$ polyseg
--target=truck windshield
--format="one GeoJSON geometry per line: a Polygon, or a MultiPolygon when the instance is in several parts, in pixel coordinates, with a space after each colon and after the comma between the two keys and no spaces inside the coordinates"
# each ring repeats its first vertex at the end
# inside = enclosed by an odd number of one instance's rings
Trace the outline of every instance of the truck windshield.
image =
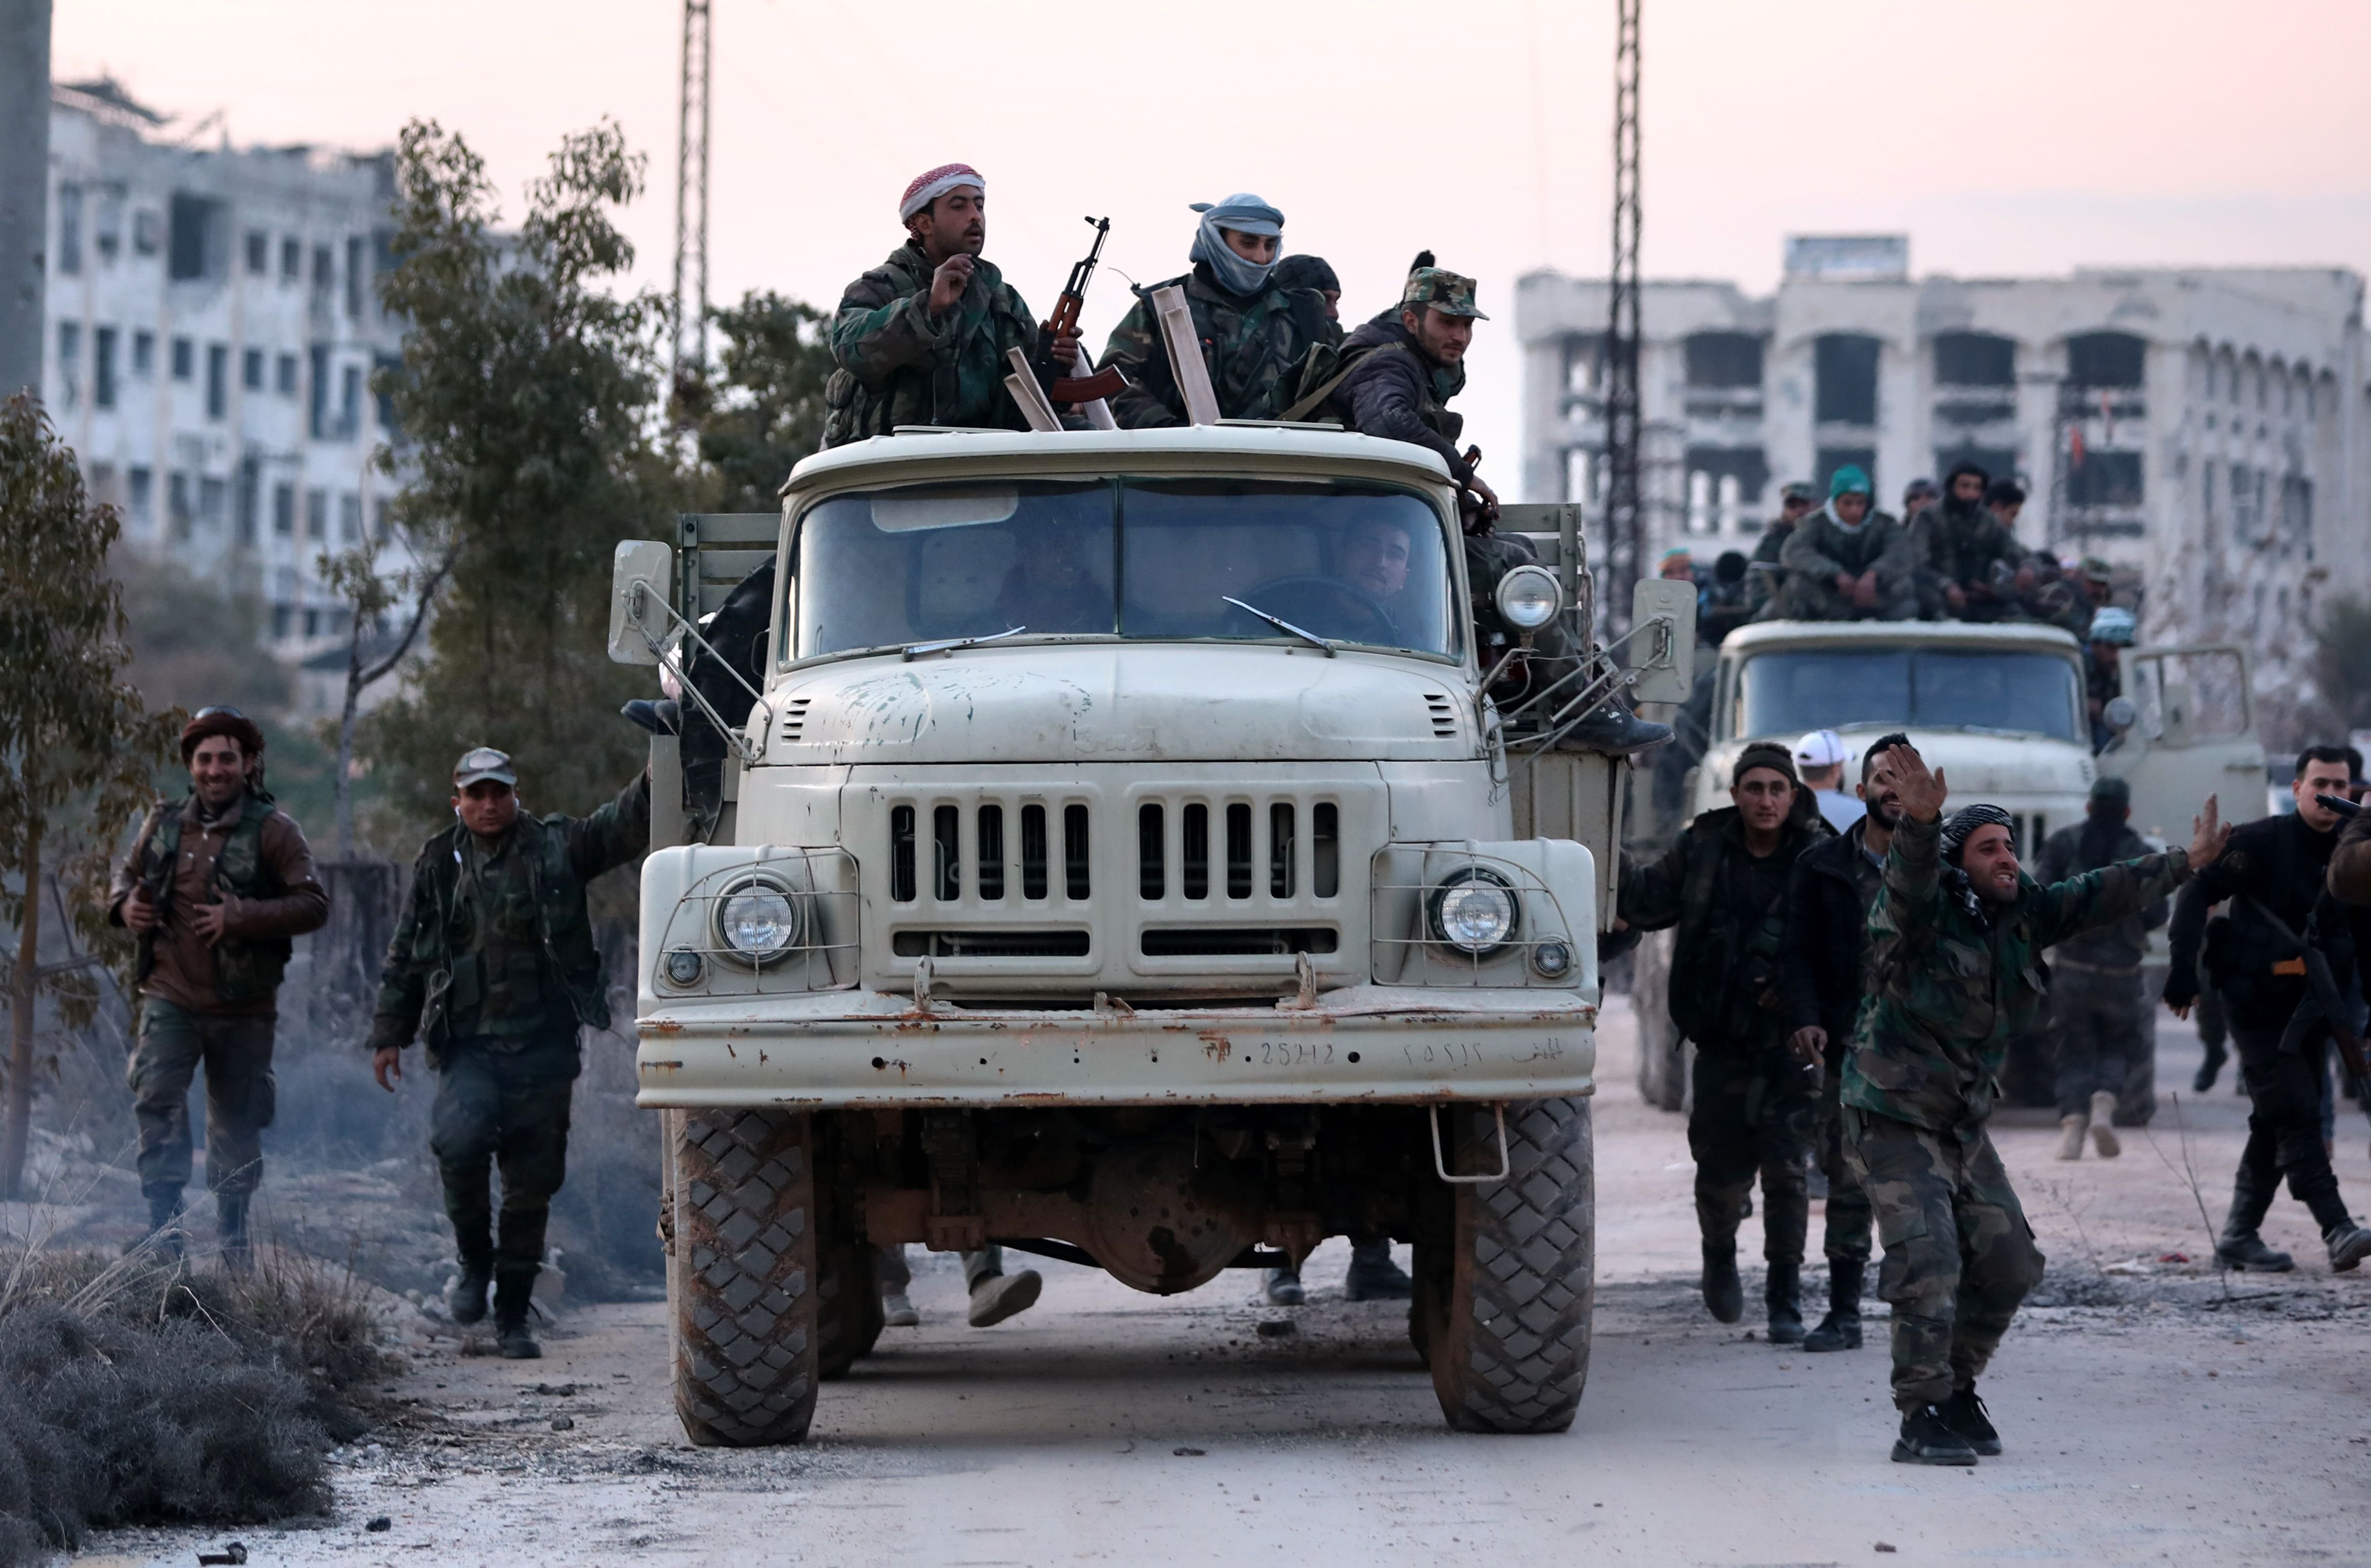
{"type": "Polygon", "coordinates": [[[1346,644],[1446,656],[1458,649],[1446,542],[1439,513],[1418,495],[1384,487],[1278,480],[1142,480],[1004,481],[908,487],[834,496],[801,514],[787,583],[791,659],[1019,631],[1013,641],[1080,637],[1162,640],[1295,640],[1265,619],[1226,601],[1232,598],[1322,638],[1346,644]]]}
{"type": "Polygon", "coordinates": [[[1832,647],[1767,651],[1752,656],[1741,666],[1729,730],[1732,736],[1795,735],[1813,729],[1882,728],[1974,729],[2034,734],[2077,742],[2080,693],[2071,660],[2041,651],[1832,647]]]}

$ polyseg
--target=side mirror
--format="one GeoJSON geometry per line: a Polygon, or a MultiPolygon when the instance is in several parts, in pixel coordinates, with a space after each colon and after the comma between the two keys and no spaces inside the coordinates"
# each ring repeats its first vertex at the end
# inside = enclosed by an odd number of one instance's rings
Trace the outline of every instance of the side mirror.
{"type": "Polygon", "coordinates": [[[1640,579],[1634,591],[1628,663],[1637,677],[1630,689],[1634,702],[1685,703],[1693,694],[1697,591],[1693,583],[1660,578],[1640,579]]]}
{"type": "Polygon", "coordinates": [[[663,642],[669,629],[666,609],[672,588],[674,550],[667,543],[628,539],[618,544],[613,561],[613,589],[607,648],[610,659],[620,663],[654,666],[661,663],[653,643],[663,642]]]}
{"type": "Polygon", "coordinates": [[[2138,721],[2138,709],[2131,698],[2120,695],[2105,703],[2102,709],[2102,720],[2109,728],[2120,733],[2131,730],[2138,721]]]}

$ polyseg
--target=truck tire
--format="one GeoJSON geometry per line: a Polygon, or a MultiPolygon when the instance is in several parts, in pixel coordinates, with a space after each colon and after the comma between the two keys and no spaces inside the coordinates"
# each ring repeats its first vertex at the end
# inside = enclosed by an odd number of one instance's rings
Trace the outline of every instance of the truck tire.
{"type": "MultiPolygon", "coordinates": [[[[1506,1106],[1509,1175],[1503,1182],[1453,1186],[1447,1241],[1421,1246],[1410,1333],[1428,1368],[1445,1419],[1458,1432],[1512,1434],[1556,1433],[1569,1428],[1584,1390],[1591,1340],[1594,1255],[1593,1149],[1590,1102],[1583,1099],[1550,1099],[1506,1106]]],[[[1495,1167],[1496,1125],[1489,1108],[1461,1104],[1442,1113],[1456,1124],[1455,1147],[1468,1152],[1452,1170],[1495,1167]]]]}
{"type": "Polygon", "coordinates": [[[1670,1016],[1668,988],[1673,935],[1667,930],[1647,933],[1635,951],[1631,997],[1639,1056],[1638,1085],[1641,1095],[1648,1105],[1667,1112],[1683,1110],[1689,1084],[1685,1046],[1670,1016]]]}
{"type": "Polygon", "coordinates": [[[690,1440],[700,1446],[752,1447],[803,1442],[812,1419],[821,1368],[810,1116],[800,1113],[719,1110],[681,1113],[674,1146],[674,1381],[677,1414],[690,1440]]]}
{"type": "Polygon", "coordinates": [[[834,1238],[822,1244],[817,1292],[819,1377],[828,1382],[845,1376],[855,1362],[873,1352],[885,1325],[875,1274],[876,1248],[847,1238],[834,1238]]]}

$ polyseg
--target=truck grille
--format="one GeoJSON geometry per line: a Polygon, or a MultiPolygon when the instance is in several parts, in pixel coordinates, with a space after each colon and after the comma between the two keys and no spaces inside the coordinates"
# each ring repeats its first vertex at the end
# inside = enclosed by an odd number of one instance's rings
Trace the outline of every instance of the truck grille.
{"type": "Polygon", "coordinates": [[[1252,899],[1256,883],[1269,899],[1288,901],[1301,897],[1304,882],[1310,896],[1330,899],[1339,893],[1340,812],[1336,802],[1321,801],[1306,805],[1306,842],[1303,838],[1304,805],[1292,800],[1258,802],[1236,801],[1219,805],[1216,842],[1211,802],[1143,801],[1138,808],[1139,892],[1142,901],[1158,904],[1168,899],[1174,864],[1176,895],[1186,901],[1209,900],[1215,882],[1230,903],[1252,899]]]}
{"type": "Polygon", "coordinates": [[[918,903],[924,890],[922,872],[927,866],[930,900],[948,905],[964,901],[966,871],[972,879],[972,898],[991,903],[1006,900],[1009,872],[1017,869],[1021,899],[1033,902],[1047,900],[1054,873],[1058,870],[1065,898],[1075,901],[1088,900],[1093,894],[1091,813],[1086,803],[1073,802],[1060,806],[1060,851],[1058,862],[1051,853],[1047,805],[1034,801],[1018,807],[1018,867],[1007,857],[1007,806],[1000,802],[984,802],[974,807],[969,855],[966,852],[963,807],[943,803],[929,807],[927,850],[921,836],[921,809],[912,804],[895,804],[888,814],[890,897],[896,904],[918,903]]]}

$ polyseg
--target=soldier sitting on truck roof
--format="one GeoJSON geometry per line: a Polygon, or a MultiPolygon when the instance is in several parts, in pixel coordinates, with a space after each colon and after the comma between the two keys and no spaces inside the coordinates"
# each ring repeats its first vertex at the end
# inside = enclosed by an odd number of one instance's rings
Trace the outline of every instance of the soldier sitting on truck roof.
{"type": "Polygon", "coordinates": [[[1110,336],[1101,363],[1122,369],[1130,385],[1107,401],[1122,429],[1184,425],[1188,417],[1150,294],[1172,284],[1182,285],[1221,418],[1275,420],[1291,404],[1312,345],[1339,343],[1341,329],[1318,286],[1290,286],[1278,277],[1283,214],[1254,193],[1240,191],[1217,203],[1194,203],[1203,215],[1189,250],[1190,272],[1139,291],[1137,302],[1110,336]]]}
{"type": "Polygon", "coordinates": [[[1809,482],[1792,481],[1781,488],[1781,514],[1765,527],[1749,562],[1746,595],[1750,618],[1760,618],[1783,581],[1784,572],[1780,563],[1782,549],[1799,524],[1815,507],[1815,493],[1809,482]]]}
{"type": "Polygon", "coordinates": [[[1992,622],[2018,617],[2013,579],[2025,556],[2012,529],[1984,504],[1991,476],[1978,464],[1961,460],[1946,476],[1942,499],[1910,521],[1909,529],[1919,581],[1922,606],[1929,617],[1992,622]]]}
{"type": "Polygon", "coordinates": [[[827,448],[890,432],[902,424],[1026,430],[1025,418],[1004,385],[1010,348],[1024,348],[1041,384],[1071,373],[1078,349],[1074,334],[1056,341],[1040,327],[1021,296],[981,255],[985,237],[984,179],[968,165],[948,164],[916,177],[900,199],[899,213],[909,236],[884,263],[848,285],[828,334],[836,369],[826,383],[827,422],[823,444],[827,448]]]}
{"type": "Polygon", "coordinates": [[[1285,256],[1278,264],[1273,282],[1277,288],[1288,290],[1301,288],[1315,290],[1324,301],[1328,319],[1338,323],[1341,286],[1337,274],[1323,258],[1307,253],[1285,256]]]}
{"type": "Polygon", "coordinates": [[[1897,518],[1873,508],[1873,488],[1866,472],[1849,463],[1834,470],[1828,503],[1805,518],[1787,540],[1779,558],[1788,579],[1759,618],[1815,620],[1914,619],[1918,610],[1911,541],[1897,518]]]}

